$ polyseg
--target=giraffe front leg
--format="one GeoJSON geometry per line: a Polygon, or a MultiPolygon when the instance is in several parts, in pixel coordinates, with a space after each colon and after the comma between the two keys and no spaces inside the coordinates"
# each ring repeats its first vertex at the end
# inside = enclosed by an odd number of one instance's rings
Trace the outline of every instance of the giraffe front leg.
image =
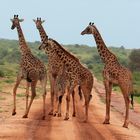
{"type": "Polygon", "coordinates": [[[19,75],[17,78],[16,83],[13,89],[13,101],[14,103],[13,106],[14,104],[13,108],[12,115],[16,115],[16,92],[21,80],[22,80],[22,77],[19,75]]]}
{"type": "Polygon", "coordinates": [[[72,116],[75,117],[76,116],[75,105],[75,91],[73,90],[72,94],[73,106],[73,112],[72,116]]]}
{"type": "Polygon", "coordinates": [[[41,79],[41,84],[43,91],[43,114],[42,119],[45,120],[45,115],[46,117],[45,113],[46,115],[46,110],[45,103],[47,91],[46,90],[47,81],[47,77],[46,74],[42,80],[41,79]]]}
{"type": "Polygon", "coordinates": [[[58,115],[56,116],[61,117],[61,107],[63,95],[62,95],[60,96],[59,96],[58,109],[58,115]]]}
{"type": "Polygon", "coordinates": [[[64,120],[68,120],[69,118],[69,109],[70,97],[70,93],[68,91],[66,98],[66,114],[64,120]]]}
{"type": "Polygon", "coordinates": [[[54,102],[53,104],[54,100],[54,92],[51,91],[51,108],[48,114],[49,115],[53,115],[53,110],[54,102]]]}
{"type": "Polygon", "coordinates": [[[107,82],[109,81],[104,81],[106,82],[103,84],[105,84],[106,96],[106,114],[105,119],[103,123],[104,124],[110,124],[110,109],[111,95],[112,87],[112,83],[107,82]]]}
{"type": "Polygon", "coordinates": [[[55,82],[54,79],[50,73],[49,77],[50,75],[50,84],[51,90],[50,88],[51,92],[51,108],[48,114],[49,115],[53,115],[54,107],[54,86],[55,82]]]}
{"type": "Polygon", "coordinates": [[[27,111],[28,105],[29,92],[30,83],[28,82],[27,82],[26,89],[26,109],[27,111]]]}
{"type": "Polygon", "coordinates": [[[89,101],[88,102],[89,99],[85,101],[85,120],[82,122],[86,123],[88,120],[88,113],[89,101]]]}

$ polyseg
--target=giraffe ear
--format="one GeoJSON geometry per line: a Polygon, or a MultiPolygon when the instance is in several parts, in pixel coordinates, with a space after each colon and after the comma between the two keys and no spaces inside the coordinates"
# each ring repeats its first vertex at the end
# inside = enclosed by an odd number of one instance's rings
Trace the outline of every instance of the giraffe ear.
{"type": "Polygon", "coordinates": [[[13,22],[13,19],[10,19],[11,22],[13,22]]]}
{"type": "Polygon", "coordinates": [[[19,22],[23,22],[25,20],[23,19],[19,19],[19,22]]]}
{"type": "Polygon", "coordinates": [[[34,19],[33,20],[36,24],[36,20],[34,19]]]}
{"type": "Polygon", "coordinates": [[[43,23],[46,21],[44,20],[40,21],[43,23]]]}

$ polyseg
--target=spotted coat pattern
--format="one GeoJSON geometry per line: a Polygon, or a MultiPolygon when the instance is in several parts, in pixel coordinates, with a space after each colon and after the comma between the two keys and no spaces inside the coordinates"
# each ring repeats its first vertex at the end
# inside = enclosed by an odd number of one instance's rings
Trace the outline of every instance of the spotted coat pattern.
{"type": "MultiPolygon", "coordinates": [[[[95,41],[96,42],[98,51],[101,58],[105,65],[104,66],[103,73],[104,83],[106,91],[106,115],[105,119],[104,124],[108,124],[110,119],[110,105],[111,97],[112,85],[114,84],[118,84],[122,91],[124,97],[126,108],[126,112],[124,124],[123,126],[126,127],[128,127],[129,119],[129,94],[133,95],[132,94],[133,89],[132,82],[132,75],[130,71],[130,70],[123,66],[119,63],[117,58],[106,46],[98,30],[94,24],[90,23],[81,33],[81,35],[88,34],[93,34],[95,41]]],[[[133,102],[131,102],[132,104],[133,106],[133,102]]]]}
{"type": "MultiPolygon", "coordinates": [[[[62,47],[59,43],[52,39],[47,39],[43,41],[39,48],[40,49],[44,49],[47,54],[51,62],[54,55],[55,57],[59,58],[54,60],[56,61],[60,61],[61,64],[65,66],[65,70],[66,76],[69,82],[69,90],[67,94],[67,110],[65,119],[67,120],[69,117],[69,109],[70,93],[71,95],[76,85],[80,85],[81,88],[85,98],[86,117],[85,121],[87,121],[88,117],[88,109],[89,101],[91,96],[91,92],[93,85],[93,77],[91,72],[79,62],[79,59],[77,58],[62,47]]],[[[57,67],[57,66],[58,65],[54,66],[57,67]]]]}
{"type": "Polygon", "coordinates": [[[19,19],[18,16],[19,15],[14,15],[14,17],[15,18],[11,19],[12,23],[11,29],[13,29],[17,28],[18,35],[19,39],[19,45],[21,53],[20,70],[18,74],[16,83],[13,90],[14,102],[14,106],[13,113],[11,114],[15,115],[16,113],[16,94],[17,88],[20,83],[20,82],[23,78],[27,80],[28,85],[27,88],[28,88],[27,93],[26,104],[26,108],[25,115],[22,117],[27,118],[28,116],[28,114],[34,98],[36,95],[36,85],[38,80],[40,80],[43,92],[43,120],[45,117],[45,103],[46,91],[47,77],[47,73],[46,68],[43,62],[42,62],[32,54],[30,49],[27,45],[21,28],[20,23],[21,21],[22,23],[23,19],[19,19]],[[31,85],[31,99],[28,106],[28,102],[29,86],[29,85],[31,85]]]}

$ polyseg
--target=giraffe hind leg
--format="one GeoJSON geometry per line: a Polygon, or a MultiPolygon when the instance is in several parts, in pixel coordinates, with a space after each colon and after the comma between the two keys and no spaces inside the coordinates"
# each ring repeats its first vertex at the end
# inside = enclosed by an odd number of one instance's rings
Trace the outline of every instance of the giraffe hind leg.
{"type": "Polygon", "coordinates": [[[46,115],[44,114],[46,114],[46,110],[45,103],[47,91],[46,92],[47,79],[46,74],[42,80],[41,79],[41,84],[43,91],[43,114],[42,119],[44,120],[46,115]]]}
{"type": "Polygon", "coordinates": [[[122,90],[125,103],[126,110],[125,114],[125,118],[124,122],[123,127],[128,128],[129,120],[129,104],[130,100],[129,102],[129,97],[127,88],[124,88],[123,86],[122,90]]]}
{"type": "Polygon", "coordinates": [[[37,79],[36,81],[32,81],[31,84],[31,97],[29,105],[24,115],[23,114],[23,118],[28,118],[28,114],[33,101],[36,95],[36,91],[35,87],[36,89],[37,79]]]}
{"type": "Polygon", "coordinates": [[[84,84],[80,86],[82,87],[81,88],[85,99],[85,118],[83,122],[85,122],[85,124],[88,120],[88,113],[89,103],[92,96],[91,94],[93,83],[91,86],[84,84]]]}

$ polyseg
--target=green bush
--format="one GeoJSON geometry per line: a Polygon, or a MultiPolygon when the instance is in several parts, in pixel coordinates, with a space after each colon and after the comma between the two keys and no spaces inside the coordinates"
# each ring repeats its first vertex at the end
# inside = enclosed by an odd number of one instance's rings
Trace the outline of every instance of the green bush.
{"type": "Polygon", "coordinates": [[[5,76],[3,71],[1,69],[0,71],[0,77],[4,77],[5,76]]]}

